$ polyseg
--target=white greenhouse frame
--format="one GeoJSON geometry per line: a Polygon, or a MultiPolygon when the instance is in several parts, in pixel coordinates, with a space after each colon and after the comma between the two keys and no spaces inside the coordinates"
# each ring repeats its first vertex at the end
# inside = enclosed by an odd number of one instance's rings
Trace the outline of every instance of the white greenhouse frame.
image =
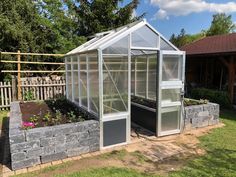
{"type": "Polygon", "coordinates": [[[66,70],[66,97],[81,108],[95,116],[100,121],[100,149],[128,143],[130,142],[131,122],[131,95],[137,96],[156,101],[156,135],[161,136],[180,133],[183,126],[182,109],[183,106],[181,98],[184,91],[185,53],[177,48],[158,32],[144,19],[119,28],[114,30],[96,34],[94,38],[66,54],[65,58],[66,70]],[[165,121],[172,119],[171,115],[177,111],[177,127],[173,131],[170,127],[176,126],[165,121]],[[138,63],[138,57],[142,57],[145,61],[145,65],[139,65],[144,68],[140,70],[137,67],[138,63]],[[140,83],[138,86],[138,72],[146,74],[141,79],[140,83]],[[143,95],[139,95],[137,91],[139,85],[144,89],[143,95]],[[133,91],[131,94],[131,73],[134,73],[133,78],[133,91]],[[165,93],[176,93],[173,98],[165,93]],[[155,96],[149,96],[150,88],[155,96]],[[151,70],[151,59],[154,64],[151,70]],[[162,97],[167,97],[164,103],[162,97]],[[151,71],[155,78],[150,76],[151,71]],[[161,124],[166,122],[166,127],[161,124]],[[179,76],[174,76],[173,73],[179,76]],[[124,132],[118,132],[119,130],[124,132]]]}

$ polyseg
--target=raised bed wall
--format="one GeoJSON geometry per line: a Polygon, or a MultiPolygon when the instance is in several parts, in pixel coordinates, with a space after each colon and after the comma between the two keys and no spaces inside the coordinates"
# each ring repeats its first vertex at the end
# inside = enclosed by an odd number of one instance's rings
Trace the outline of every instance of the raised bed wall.
{"type": "Polygon", "coordinates": [[[204,127],[211,125],[214,125],[219,123],[219,114],[220,108],[218,104],[212,103],[207,103],[209,104],[195,105],[191,106],[187,106],[183,109],[185,109],[185,116],[184,120],[185,126],[185,130],[189,130],[193,128],[197,128],[204,127]]]}
{"type": "Polygon", "coordinates": [[[19,169],[36,165],[37,164],[45,163],[66,158],[69,157],[76,156],[81,154],[99,150],[100,135],[99,122],[95,120],[90,120],[82,122],[59,125],[48,127],[43,127],[26,130],[21,130],[22,120],[22,115],[20,109],[19,102],[13,102],[11,105],[10,120],[9,131],[9,135],[11,159],[11,165],[13,170],[19,169]]]}

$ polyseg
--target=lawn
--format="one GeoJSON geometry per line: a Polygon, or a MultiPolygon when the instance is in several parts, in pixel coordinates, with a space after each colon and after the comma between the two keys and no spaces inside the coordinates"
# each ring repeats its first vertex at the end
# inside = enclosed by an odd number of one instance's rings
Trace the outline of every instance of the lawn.
{"type": "Polygon", "coordinates": [[[236,177],[236,111],[222,111],[221,119],[225,125],[225,127],[212,130],[212,132],[206,135],[199,138],[201,143],[200,144],[207,152],[207,154],[203,156],[190,161],[182,170],[170,174],[171,177],[183,177],[187,176],[196,177],[204,176],[211,177],[215,176],[220,177],[236,177]]]}
{"type": "Polygon", "coordinates": [[[2,124],[3,124],[5,118],[7,117],[8,111],[0,111],[0,130],[2,128],[2,124]]]}
{"type": "MultiPolygon", "coordinates": [[[[200,142],[199,146],[206,150],[207,153],[203,156],[193,157],[187,160],[185,159],[180,159],[180,161],[185,161],[183,167],[179,170],[171,172],[166,175],[169,177],[205,177],[236,177],[236,111],[222,111],[221,120],[225,125],[223,128],[214,129],[209,133],[199,138],[200,142]]],[[[88,177],[92,176],[97,177],[142,177],[146,176],[151,177],[151,176],[156,177],[160,175],[160,172],[157,170],[153,175],[148,173],[148,171],[144,173],[137,170],[132,169],[129,166],[125,167],[107,167],[89,168],[82,170],[77,169],[73,172],[69,171],[66,173],[62,172],[75,163],[80,163],[75,161],[65,166],[65,164],[60,165],[47,168],[37,172],[20,175],[21,177],[32,176],[42,176],[46,175],[60,177],[88,177]]],[[[123,159],[127,156],[127,152],[122,151],[114,156],[109,154],[102,157],[103,160],[114,159],[114,158],[123,159]]],[[[137,158],[137,154],[133,154],[131,155],[137,158]]]]}

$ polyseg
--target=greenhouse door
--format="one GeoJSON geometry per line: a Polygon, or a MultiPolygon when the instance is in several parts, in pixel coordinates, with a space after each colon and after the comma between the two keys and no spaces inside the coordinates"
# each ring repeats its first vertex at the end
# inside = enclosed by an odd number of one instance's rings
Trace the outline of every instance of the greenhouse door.
{"type": "Polygon", "coordinates": [[[157,87],[158,99],[157,110],[158,108],[157,115],[157,135],[162,136],[174,134],[181,132],[183,119],[182,114],[182,99],[184,91],[184,84],[185,62],[185,53],[181,51],[160,51],[159,70],[159,75],[158,79],[159,87],[157,87]]]}

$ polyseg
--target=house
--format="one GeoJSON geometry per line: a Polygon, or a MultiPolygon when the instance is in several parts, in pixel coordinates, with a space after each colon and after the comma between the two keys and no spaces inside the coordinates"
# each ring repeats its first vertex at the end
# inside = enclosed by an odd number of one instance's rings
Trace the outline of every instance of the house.
{"type": "Polygon", "coordinates": [[[135,117],[131,115],[132,107],[139,106],[145,108],[137,103],[131,105],[131,97],[141,101],[144,100],[149,103],[154,102],[153,115],[153,119],[149,121],[147,116],[140,117],[146,121],[136,120],[138,122],[150,123],[154,130],[157,136],[161,136],[179,133],[183,127],[182,104],[181,97],[184,90],[184,78],[185,52],[181,51],[172,44],[149,24],[144,19],[125,26],[109,31],[96,34],[95,37],[84,44],[69,52],[65,57],[67,98],[71,101],[90,114],[94,115],[100,124],[100,148],[122,144],[130,143],[131,121],[135,117]]]}
{"type": "Polygon", "coordinates": [[[236,103],[235,75],[236,65],[236,33],[231,33],[233,34],[228,34],[212,36],[204,38],[182,47],[181,50],[186,51],[186,80],[187,88],[196,87],[203,87],[217,89],[222,90],[227,88],[230,98],[231,102],[236,103]]]}

